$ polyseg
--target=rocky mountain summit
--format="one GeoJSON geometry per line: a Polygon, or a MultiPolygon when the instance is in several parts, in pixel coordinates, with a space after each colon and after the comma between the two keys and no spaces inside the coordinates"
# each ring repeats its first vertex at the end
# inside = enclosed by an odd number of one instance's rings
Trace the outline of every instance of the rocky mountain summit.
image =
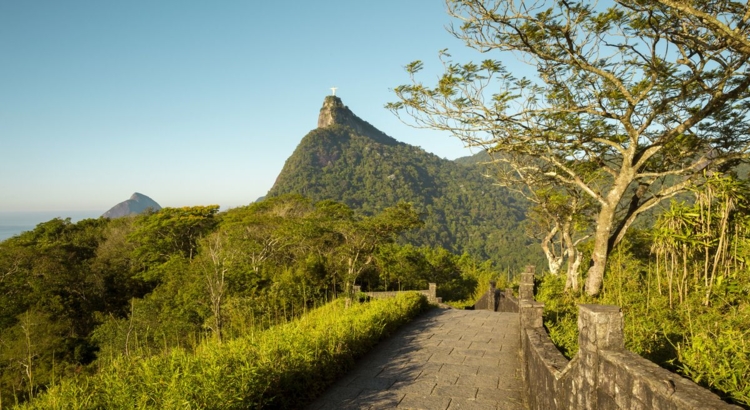
{"type": "Polygon", "coordinates": [[[382,132],[364,120],[355,115],[348,107],[343,104],[342,100],[338,97],[330,95],[326,97],[318,118],[318,128],[325,128],[336,124],[348,127],[356,134],[366,136],[380,144],[391,145],[401,144],[398,141],[382,132]]]}
{"type": "Polygon", "coordinates": [[[136,192],[127,200],[116,205],[103,214],[102,217],[113,219],[131,215],[143,213],[145,211],[150,208],[155,211],[162,209],[160,205],[149,197],[145,195],[136,192]]]}

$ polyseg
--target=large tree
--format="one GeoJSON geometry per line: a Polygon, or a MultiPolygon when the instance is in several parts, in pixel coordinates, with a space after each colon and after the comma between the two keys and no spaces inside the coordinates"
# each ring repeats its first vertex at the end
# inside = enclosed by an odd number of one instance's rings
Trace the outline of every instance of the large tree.
{"type": "Polygon", "coordinates": [[[495,52],[528,64],[537,76],[517,78],[498,60],[462,64],[454,63],[446,51],[440,52],[445,71],[434,88],[422,84],[417,77],[423,65],[419,60],[406,66],[413,82],[394,89],[398,101],[387,106],[399,116],[406,114],[416,126],[449,131],[469,145],[484,147],[520,160],[514,164],[528,174],[535,174],[588,195],[596,204],[593,251],[586,281],[587,294],[599,294],[608,256],[640,213],[688,188],[706,172],[725,167],[747,156],[749,139],[748,126],[750,35],[749,5],[726,1],[618,0],[607,7],[586,2],[556,1],[446,0],[449,14],[460,22],[449,30],[468,46],[484,53],[495,52]]]}
{"type": "Polygon", "coordinates": [[[490,160],[486,164],[490,173],[485,175],[491,178],[501,185],[519,194],[532,205],[527,211],[527,234],[541,240],[541,247],[547,260],[549,272],[554,275],[559,274],[561,268],[567,262],[565,290],[578,291],[578,273],[582,258],[582,253],[578,248],[579,244],[591,236],[590,231],[586,225],[586,221],[592,215],[593,200],[574,185],[558,186],[556,179],[537,172],[539,164],[533,165],[534,159],[522,154],[507,152],[497,153],[490,146],[487,153],[490,160]]]}
{"type": "Polygon", "coordinates": [[[394,206],[386,208],[381,212],[371,217],[358,217],[347,208],[343,210],[343,205],[325,200],[322,207],[331,215],[337,217],[332,228],[341,238],[341,242],[336,249],[338,264],[344,284],[344,290],[346,294],[351,296],[353,287],[358,278],[365,269],[374,265],[377,251],[380,246],[394,242],[400,234],[411,229],[421,227],[423,224],[418,213],[414,211],[410,203],[400,202],[394,206]]]}

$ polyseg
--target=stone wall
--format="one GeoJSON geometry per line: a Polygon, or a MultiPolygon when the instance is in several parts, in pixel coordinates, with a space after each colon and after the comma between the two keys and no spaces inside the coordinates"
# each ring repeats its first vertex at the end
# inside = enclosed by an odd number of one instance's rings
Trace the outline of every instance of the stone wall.
{"type": "Polygon", "coordinates": [[[496,283],[491,280],[489,289],[480,298],[473,306],[473,310],[490,310],[500,312],[518,312],[518,300],[514,297],[512,289],[509,288],[504,291],[496,290],[496,283]]]}
{"type": "Polygon", "coordinates": [[[486,310],[497,311],[497,299],[500,292],[496,288],[496,282],[492,281],[491,280],[489,289],[477,300],[473,306],[473,310],[486,310]]]}
{"type": "Polygon", "coordinates": [[[519,313],[519,303],[513,294],[513,290],[509,288],[502,292],[499,292],[499,297],[497,311],[502,312],[510,312],[519,313]]]}
{"type": "Polygon", "coordinates": [[[354,286],[355,293],[363,293],[369,297],[374,299],[389,298],[394,297],[401,293],[406,292],[418,292],[424,294],[427,298],[429,303],[442,303],[442,298],[438,298],[436,295],[437,284],[433,283],[429,283],[429,287],[425,290],[407,291],[388,291],[366,292],[361,292],[361,287],[357,285],[354,286]]]}
{"type": "Polygon", "coordinates": [[[623,322],[622,310],[617,306],[605,305],[579,305],[578,327],[579,331],[579,349],[573,360],[567,360],[554,345],[543,326],[542,317],[544,305],[533,300],[533,269],[529,277],[527,270],[522,277],[518,303],[521,326],[521,348],[525,395],[530,409],[548,410],[561,409],[617,410],[636,409],[699,410],[706,409],[741,409],[724,402],[716,395],[689,380],[656,365],[624,348],[623,322]]]}

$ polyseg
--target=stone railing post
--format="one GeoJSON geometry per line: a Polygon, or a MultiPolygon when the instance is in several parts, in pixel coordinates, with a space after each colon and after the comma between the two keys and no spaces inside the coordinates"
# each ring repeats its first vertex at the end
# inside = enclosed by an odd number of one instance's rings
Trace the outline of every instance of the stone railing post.
{"type": "Polygon", "coordinates": [[[488,296],[487,301],[488,304],[487,309],[493,311],[497,311],[496,281],[490,281],[489,284],[488,296]]]}
{"type": "Polygon", "coordinates": [[[573,399],[573,404],[575,408],[596,410],[598,406],[597,402],[598,372],[600,366],[598,353],[602,350],[624,350],[623,317],[621,307],[610,305],[596,305],[584,304],[579,306],[578,326],[579,332],[578,340],[579,348],[576,358],[580,361],[581,377],[581,384],[573,399]]]}
{"type": "Polygon", "coordinates": [[[429,293],[429,302],[434,303],[439,303],[436,295],[436,291],[437,287],[436,283],[429,283],[429,289],[428,287],[429,293]]]}
{"type": "Polygon", "coordinates": [[[360,293],[361,289],[361,286],[359,285],[354,285],[353,288],[354,294],[360,293]]]}
{"type": "Polygon", "coordinates": [[[522,365],[522,375],[524,382],[525,395],[529,398],[530,391],[528,391],[530,384],[528,379],[527,358],[529,353],[528,340],[526,336],[526,329],[533,328],[543,328],[543,316],[544,304],[530,299],[518,299],[520,323],[520,334],[522,365]]]}
{"type": "Polygon", "coordinates": [[[521,274],[521,280],[519,288],[519,300],[526,299],[533,300],[534,282],[534,276],[535,266],[531,265],[526,266],[526,271],[521,274]]]}
{"type": "Polygon", "coordinates": [[[544,303],[537,302],[532,300],[524,299],[519,301],[520,324],[522,329],[529,328],[539,328],[543,326],[543,315],[544,303]]]}

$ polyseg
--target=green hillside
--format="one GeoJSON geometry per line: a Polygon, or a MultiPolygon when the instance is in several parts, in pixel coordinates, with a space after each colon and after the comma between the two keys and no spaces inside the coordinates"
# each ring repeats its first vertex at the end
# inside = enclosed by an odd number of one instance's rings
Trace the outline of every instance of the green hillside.
{"type": "Polygon", "coordinates": [[[537,244],[525,237],[521,225],[525,218],[525,205],[505,189],[495,186],[483,176],[479,165],[466,165],[440,158],[417,147],[402,143],[384,134],[352,113],[337,97],[327,96],[320,114],[319,127],[306,135],[289,158],[268,195],[273,196],[290,193],[302,194],[316,201],[326,199],[341,201],[359,212],[369,215],[402,201],[410,202],[423,215],[425,227],[406,236],[410,242],[419,245],[441,246],[455,253],[468,253],[477,257],[491,259],[501,266],[517,267],[537,261],[541,255],[537,244]]]}
{"type": "Polygon", "coordinates": [[[466,166],[480,165],[484,165],[492,159],[486,151],[482,150],[473,155],[458,158],[453,162],[466,166]]]}

